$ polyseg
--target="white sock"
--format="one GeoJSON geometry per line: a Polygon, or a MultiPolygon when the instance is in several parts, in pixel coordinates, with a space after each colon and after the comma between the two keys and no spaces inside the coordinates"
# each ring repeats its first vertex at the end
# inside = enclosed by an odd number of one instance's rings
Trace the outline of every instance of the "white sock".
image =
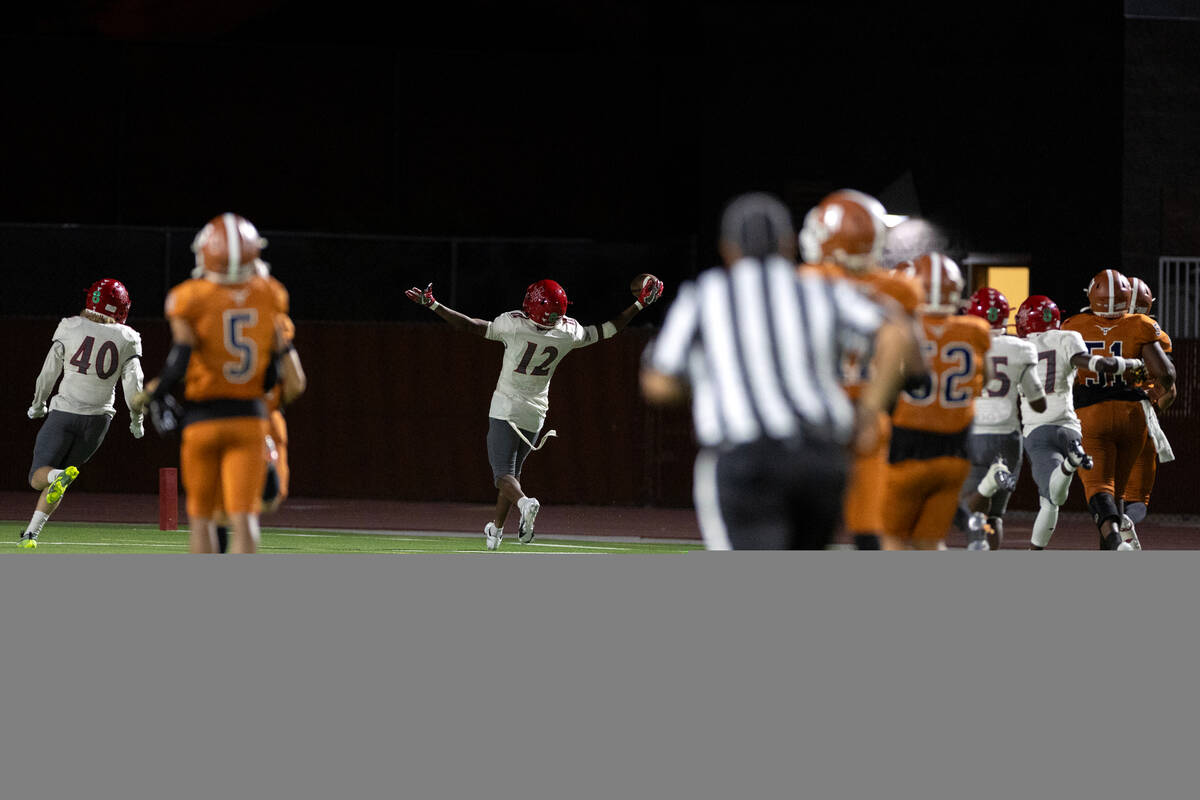
{"type": "Polygon", "coordinates": [[[1064,461],[1062,467],[1053,471],[1049,479],[1049,484],[1048,488],[1052,501],[1058,505],[1065,503],[1069,493],[1071,483],[1075,474],[1075,469],[1070,467],[1068,463],[1064,461]],[[1069,469],[1069,472],[1064,472],[1064,469],[1069,469]]]}
{"type": "Polygon", "coordinates": [[[1040,507],[1034,522],[1031,538],[1031,542],[1034,546],[1044,548],[1048,545],[1056,524],[1060,508],[1048,499],[1043,497],[1039,497],[1040,507]]]}
{"type": "Polygon", "coordinates": [[[47,481],[51,483],[64,471],[60,469],[52,469],[47,473],[47,481]]]}
{"type": "Polygon", "coordinates": [[[49,515],[39,511],[34,511],[31,521],[28,527],[27,532],[38,535],[49,518],[49,515]]]}
{"type": "Polygon", "coordinates": [[[986,498],[990,498],[995,494],[998,489],[995,481],[992,477],[990,470],[980,481],[977,486],[977,490],[980,495],[986,498]]]}

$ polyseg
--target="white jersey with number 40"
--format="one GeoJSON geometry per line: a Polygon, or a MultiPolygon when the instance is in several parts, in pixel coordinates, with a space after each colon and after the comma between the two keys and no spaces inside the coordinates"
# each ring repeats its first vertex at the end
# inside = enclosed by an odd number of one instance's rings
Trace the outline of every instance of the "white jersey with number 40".
{"type": "Polygon", "coordinates": [[[121,323],[99,323],[81,316],[62,319],[53,336],[54,342],[39,375],[34,401],[36,405],[44,402],[60,369],[63,377],[57,393],[50,401],[48,409],[83,415],[115,414],[115,385],[128,374],[127,393],[131,387],[141,388],[142,374],[140,362],[142,347],[140,333],[121,323]]]}
{"type": "Polygon", "coordinates": [[[1023,432],[1026,436],[1039,426],[1049,424],[1067,427],[1080,432],[1080,424],[1074,409],[1072,390],[1076,369],[1071,363],[1071,359],[1078,354],[1088,352],[1081,335],[1077,332],[1065,330],[1050,330],[1028,334],[1026,340],[1034,345],[1037,351],[1038,361],[1036,369],[1039,378],[1042,382],[1046,393],[1046,410],[1041,413],[1034,412],[1023,397],[1022,404],[1023,432]]]}
{"type": "Polygon", "coordinates": [[[988,382],[980,396],[976,398],[971,433],[976,434],[1002,434],[1020,431],[1019,397],[1037,393],[1038,379],[1034,368],[1037,362],[1037,352],[1033,345],[1015,336],[993,331],[991,342],[986,357],[994,377],[988,382]]]}
{"type": "Polygon", "coordinates": [[[565,355],[573,349],[599,342],[600,335],[595,325],[584,326],[569,316],[561,318],[554,327],[548,329],[535,324],[522,311],[511,311],[496,317],[488,326],[486,338],[502,342],[506,349],[500,374],[489,410],[489,417],[512,422],[523,430],[539,432],[548,412],[549,381],[565,355]]]}

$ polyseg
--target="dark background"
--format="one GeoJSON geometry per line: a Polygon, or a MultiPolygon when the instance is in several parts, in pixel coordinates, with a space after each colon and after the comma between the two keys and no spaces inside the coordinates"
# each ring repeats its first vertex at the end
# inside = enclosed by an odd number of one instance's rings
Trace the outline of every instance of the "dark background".
{"type": "MultiPolygon", "coordinates": [[[[251,218],[272,242],[265,255],[289,289],[313,386],[292,412],[296,493],[487,500],[492,492],[481,457],[486,404],[499,356],[492,344],[461,340],[403,297],[403,289],[433,281],[439,299],[483,319],[518,305],[525,285],[546,276],[564,283],[583,322],[609,319],[630,301],[625,287],[634,273],[654,271],[673,288],[716,260],[715,229],[722,205],[736,193],[758,188],[781,195],[798,219],[828,191],[848,185],[878,195],[892,212],[923,215],[948,232],[952,254],[1019,253],[1032,268],[1031,288],[1073,311],[1091,275],[1111,265],[1155,283],[1158,256],[1200,254],[1200,149],[1195,130],[1200,98],[1200,25],[1171,2],[924,4],[458,2],[416,10],[361,2],[98,0],[19,9],[0,29],[0,68],[5,76],[0,205],[0,314],[7,345],[29,336],[31,357],[7,355],[4,444],[28,453],[35,427],[22,418],[45,342],[57,318],[78,312],[85,287],[101,276],[120,276],[134,296],[131,323],[144,332],[148,374],[157,374],[167,339],[160,308],[167,288],[188,275],[190,237],[211,216],[230,209],[251,218]],[[416,460],[400,481],[366,467],[434,431],[445,455],[416,460]],[[478,472],[467,488],[429,480],[441,470],[478,472]]],[[[554,383],[550,426],[569,429],[577,445],[529,464],[569,502],[689,503],[688,416],[652,412],[636,402],[636,359],[667,303],[639,315],[627,343],[574,356],[554,383]]],[[[96,461],[170,460],[172,446],[134,442],[112,433],[96,461]]],[[[133,482],[92,471],[91,488],[135,489],[133,482]]],[[[22,487],[25,466],[15,464],[3,484],[22,487]]],[[[1176,425],[1191,417],[1186,402],[1173,410],[1176,425]]],[[[157,486],[149,469],[135,485],[157,486]]]]}
{"type": "MultiPolygon", "coordinates": [[[[848,185],[879,195],[896,211],[921,214],[947,227],[962,250],[1030,253],[1046,294],[1074,293],[1097,269],[1121,262],[1123,14],[1120,4],[966,3],[954,11],[924,4],[690,3],[452,3],[403,12],[356,0],[335,4],[273,0],[221,0],[180,9],[165,0],[116,0],[41,6],[4,41],[7,117],[3,135],[7,162],[0,221],[179,227],[190,232],[221,210],[238,210],[264,230],[432,236],[569,237],[617,243],[696,239],[696,256],[657,269],[670,279],[714,262],[713,233],[721,205],[735,193],[761,188],[781,194],[798,217],[828,191],[848,185]]],[[[286,262],[270,254],[295,282],[329,264],[286,262]]]]}

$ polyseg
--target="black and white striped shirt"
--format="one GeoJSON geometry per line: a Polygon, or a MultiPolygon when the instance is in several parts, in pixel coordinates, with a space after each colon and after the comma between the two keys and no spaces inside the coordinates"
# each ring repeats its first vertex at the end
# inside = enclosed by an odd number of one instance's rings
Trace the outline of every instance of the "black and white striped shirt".
{"type": "Polygon", "coordinates": [[[694,425],[702,447],[744,444],[766,437],[779,440],[815,434],[841,442],[848,442],[853,424],[853,406],[841,386],[840,367],[842,356],[849,351],[864,352],[884,319],[883,311],[845,281],[831,280],[819,274],[797,275],[795,266],[783,257],[771,256],[766,261],[744,258],[728,269],[720,267],[707,270],[680,289],[647,356],[647,366],[659,372],[682,378],[691,383],[694,425]]]}

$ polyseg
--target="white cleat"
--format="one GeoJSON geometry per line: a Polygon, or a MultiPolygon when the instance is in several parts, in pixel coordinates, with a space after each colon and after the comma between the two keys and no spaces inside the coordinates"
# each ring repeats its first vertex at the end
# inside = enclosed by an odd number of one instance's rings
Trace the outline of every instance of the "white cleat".
{"type": "Polygon", "coordinates": [[[503,529],[497,529],[493,522],[489,522],[485,527],[485,534],[486,546],[488,551],[494,551],[499,549],[503,538],[503,529]]]}
{"type": "Polygon", "coordinates": [[[1128,541],[1123,541],[1117,546],[1116,551],[1134,551],[1135,549],[1132,544],[1128,541]]]}
{"type": "Polygon", "coordinates": [[[1002,457],[997,457],[990,467],[979,485],[980,493],[989,496],[997,491],[1013,492],[1016,487],[1016,477],[1008,468],[1002,457]],[[986,489],[991,489],[991,493],[984,491],[986,489]]]}
{"type": "Polygon", "coordinates": [[[532,542],[534,538],[534,525],[536,517],[540,509],[540,503],[536,498],[528,497],[525,500],[524,507],[521,511],[519,527],[519,541],[524,544],[532,542]]]}
{"type": "Polygon", "coordinates": [[[990,551],[991,549],[989,542],[985,539],[970,542],[966,547],[967,550],[982,551],[990,551]]]}
{"type": "Polygon", "coordinates": [[[1136,533],[1135,525],[1128,515],[1122,515],[1119,531],[1124,544],[1129,544],[1131,550],[1139,551],[1142,549],[1136,533]]]}

